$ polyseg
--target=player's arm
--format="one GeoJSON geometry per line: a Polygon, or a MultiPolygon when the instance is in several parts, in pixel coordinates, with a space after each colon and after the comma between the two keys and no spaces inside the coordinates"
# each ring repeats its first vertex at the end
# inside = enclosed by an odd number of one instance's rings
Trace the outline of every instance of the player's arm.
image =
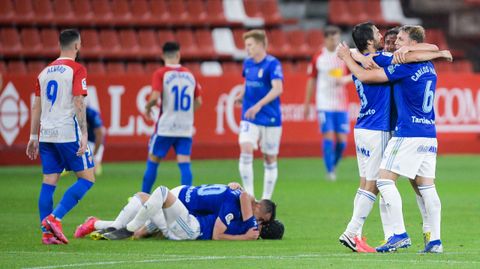
{"type": "Polygon", "coordinates": [[[201,96],[199,96],[195,98],[194,101],[194,111],[195,111],[203,104],[203,100],[201,96]]]}
{"type": "Polygon", "coordinates": [[[253,216],[253,204],[255,200],[253,197],[246,192],[242,192],[240,195],[240,204],[242,217],[243,221],[245,221],[249,219],[253,216]]]}
{"type": "Polygon", "coordinates": [[[87,148],[88,137],[88,133],[86,115],[86,111],[85,96],[83,95],[78,95],[73,97],[76,118],[80,129],[82,134],[79,150],[77,152],[77,156],[80,156],[84,154],[87,148]]]}
{"type": "Polygon", "coordinates": [[[353,59],[357,62],[361,63],[361,64],[365,69],[369,69],[380,68],[377,63],[372,58],[378,55],[378,53],[374,53],[367,55],[366,56],[359,52],[358,49],[350,49],[351,55],[353,59]]]}
{"type": "Polygon", "coordinates": [[[245,91],[245,84],[243,84],[241,89],[237,95],[235,96],[235,100],[234,98],[236,104],[242,104],[245,91]]]}
{"type": "Polygon", "coordinates": [[[154,89],[150,95],[148,100],[145,106],[145,114],[146,118],[150,120],[152,119],[151,115],[152,111],[152,107],[156,105],[159,98],[160,98],[161,92],[159,91],[155,91],[154,89]]]}
{"type": "Polygon", "coordinates": [[[419,43],[414,45],[408,46],[404,46],[400,48],[393,53],[394,57],[394,60],[398,63],[405,63],[406,61],[406,57],[407,53],[411,52],[420,51],[439,51],[439,49],[437,45],[426,43],[419,43]]]}
{"type": "Polygon", "coordinates": [[[256,114],[260,111],[262,107],[269,103],[273,100],[281,95],[283,91],[283,81],[280,79],[275,79],[270,83],[272,83],[272,87],[268,94],[258,101],[255,105],[248,109],[245,113],[245,117],[248,119],[254,119],[256,114]]]}
{"type": "Polygon", "coordinates": [[[304,118],[308,118],[308,117],[310,114],[309,106],[311,101],[311,98],[313,94],[316,84],[317,79],[313,77],[309,77],[309,78],[307,81],[307,83],[305,91],[304,111],[304,118]]]}
{"type": "Polygon", "coordinates": [[[239,235],[230,235],[225,233],[227,229],[227,226],[222,222],[220,218],[217,217],[216,221],[215,222],[212,236],[212,240],[254,240],[258,239],[259,235],[259,233],[258,229],[254,228],[250,228],[245,234],[239,235]]]}
{"type": "Polygon", "coordinates": [[[413,51],[406,54],[405,57],[404,62],[398,62],[398,61],[397,57],[392,60],[392,64],[405,63],[417,62],[428,61],[441,58],[451,62],[453,58],[449,50],[435,51],[425,51],[419,50],[417,51],[413,51]]]}
{"type": "Polygon", "coordinates": [[[28,157],[32,160],[36,159],[38,155],[38,135],[40,126],[41,106],[41,101],[40,96],[35,96],[31,112],[31,117],[30,136],[28,144],[26,153],[28,157]]]}
{"type": "Polygon", "coordinates": [[[388,78],[385,73],[384,69],[379,69],[367,70],[358,65],[352,57],[349,49],[346,44],[340,44],[337,54],[339,58],[343,60],[353,75],[354,74],[361,82],[368,83],[376,83],[387,82],[388,78]]]}

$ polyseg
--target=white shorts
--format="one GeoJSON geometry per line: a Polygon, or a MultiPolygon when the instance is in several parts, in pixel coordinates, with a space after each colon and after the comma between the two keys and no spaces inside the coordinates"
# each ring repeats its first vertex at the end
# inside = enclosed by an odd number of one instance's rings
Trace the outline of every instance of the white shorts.
{"type": "Polygon", "coordinates": [[[437,138],[410,137],[393,137],[388,143],[380,168],[387,170],[414,180],[417,175],[428,178],[435,178],[436,161],[437,151],[437,138]]]}
{"type": "Polygon", "coordinates": [[[177,199],[175,203],[180,203],[174,207],[176,211],[170,210],[164,210],[165,217],[169,233],[168,234],[169,239],[174,240],[196,240],[200,235],[200,225],[198,221],[195,216],[191,215],[185,206],[177,199]]]}
{"type": "Polygon", "coordinates": [[[239,144],[246,143],[251,143],[256,151],[258,148],[259,143],[261,148],[262,153],[269,155],[278,155],[282,131],[282,127],[274,127],[257,125],[247,121],[241,121],[240,126],[239,140],[239,144]]]}
{"type": "MultiPolygon", "coordinates": [[[[101,163],[103,158],[104,148],[103,143],[102,146],[101,144],[97,153],[94,157],[95,164],[96,163],[101,163]]],[[[95,152],[95,143],[90,141],[88,141],[88,144],[91,150],[92,154],[95,152]]]]}
{"type": "Polygon", "coordinates": [[[369,181],[374,181],[379,178],[379,174],[380,166],[384,152],[391,137],[390,132],[380,131],[374,130],[358,129],[354,129],[354,137],[356,149],[356,153],[359,172],[360,177],[364,177],[369,181]]]}

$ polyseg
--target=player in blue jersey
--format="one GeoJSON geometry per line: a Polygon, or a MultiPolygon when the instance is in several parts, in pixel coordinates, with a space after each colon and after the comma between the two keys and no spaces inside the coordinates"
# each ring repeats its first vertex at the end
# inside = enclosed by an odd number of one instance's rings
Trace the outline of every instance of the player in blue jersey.
{"type": "Polygon", "coordinates": [[[239,134],[239,142],[241,152],[239,162],[239,171],[245,188],[247,192],[254,196],[253,152],[260,146],[264,157],[264,185],[262,199],[271,199],[278,176],[277,162],[282,130],[282,123],[280,103],[280,96],[283,91],[283,74],[281,64],[278,59],[266,53],[267,41],[265,31],[261,30],[252,30],[243,35],[248,58],[244,61],[242,74],[245,79],[244,87],[242,91],[236,98],[236,102],[242,103],[242,113],[239,134]]]}
{"type": "MultiPolygon", "coordinates": [[[[378,191],[376,184],[378,177],[380,164],[384,151],[391,136],[392,121],[396,121],[396,116],[392,120],[391,105],[391,83],[367,84],[363,83],[353,75],[353,79],[361,103],[359,114],[354,130],[354,134],[360,178],[360,186],[354,200],[354,209],[352,218],[345,231],[339,238],[340,242],[354,251],[363,252],[374,252],[375,250],[367,245],[361,234],[363,223],[373,207],[378,191]]],[[[381,48],[381,35],[377,27],[371,23],[367,22],[356,25],[353,30],[352,37],[359,51],[365,55],[376,55],[373,59],[376,65],[384,67],[396,62],[391,53],[379,52],[381,48]]],[[[419,44],[410,50],[423,50],[406,54],[405,61],[409,62],[430,60],[439,56],[437,52],[431,53],[426,50],[439,50],[436,46],[428,44],[419,44]]],[[[383,211],[382,218],[386,240],[392,235],[388,227],[389,218],[383,211]]]]}
{"type": "Polygon", "coordinates": [[[89,106],[87,106],[86,110],[86,114],[88,134],[88,143],[90,148],[93,152],[94,159],[95,163],[95,167],[94,169],[97,176],[102,174],[102,162],[104,150],[105,128],[99,111],[96,110],[89,106]]]}
{"type": "Polygon", "coordinates": [[[69,211],[73,209],[93,185],[95,181],[93,169],[94,165],[93,159],[87,144],[88,137],[85,107],[85,95],[87,97],[86,68],[74,61],[81,47],[81,40],[79,32],[74,29],[68,29],[61,32],[59,37],[60,51],[60,57],[51,63],[40,72],[36,81],[35,98],[32,104],[30,138],[28,143],[26,153],[29,158],[35,160],[40,153],[43,173],[43,181],[38,202],[42,233],[42,243],[47,244],[67,244],[68,240],[63,233],[61,220],[69,211]],[[53,198],[57,183],[60,178],[60,174],[64,169],[73,170],[77,176],[78,180],[66,190],[62,198],[55,208],[53,208],[53,198]]]}
{"type": "MultiPolygon", "coordinates": [[[[424,200],[431,231],[430,241],[422,252],[443,252],[443,248],[440,238],[440,220],[441,204],[434,185],[437,145],[435,125],[435,114],[433,109],[435,88],[437,77],[433,64],[429,61],[417,63],[401,64],[393,64],[381,69],[373,70],[366,70],[362,68],[353,60],[347,47],[343,44],[339,50],[339,55],[345,62],[354,75],[362,82],[369,83],[394,82],[394,96],[398,114],[398,118],[393,139],[389,140],[381,165],[377,186],[390,210],[390,216],[394,225],[394,234],[384,245],[376,249],[380,252],[394,251],[398,248],[409,246],[411,242],[404,225],[402,209],[402,200],[394,181],[401,175],[414,179],[424,200]]],[[[396,43],[397,48],[414,45],[423,42],[425,35],[424,29],[420,26],[404,26],[400,28],[396,43]]],[[[440,51],[439,54],[450,60],[452,55],[447,51],[440,51]]]]}

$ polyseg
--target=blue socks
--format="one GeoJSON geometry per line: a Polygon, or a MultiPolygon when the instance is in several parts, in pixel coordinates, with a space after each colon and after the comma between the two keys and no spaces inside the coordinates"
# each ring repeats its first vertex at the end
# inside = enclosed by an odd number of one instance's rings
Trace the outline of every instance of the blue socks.
{"type": "Polygon", "coordinates": [[[335,151],[335,155],[334,166],[337,166],[338,163],[341,159],[343,155],[343,153],[346,147],[346,142],[337,142],[336,145],[335,151]]]}
{"type": "Polygon", "coordinates": [[[38,202],[39,213],[40,215],[40,222],[51,213],[52,213],[53,207],[53,197],[56,187],[57,186],[46,184],[47,183],[42,183],[40,194],[38,202]]]}
{"type": "Polygon", "coordinates": [[[328,173],[333,172],[334,170],[335,161],[334,148],[334,143],[333,141],[328,139],[324,139],[323,142],[323,155],[326,168],[328,173]]]}
{"type": "Polygon", "coordinates": [[[192,185],[193,175],[192,177],[191,167],[191,163],[189,162],[185,162],[183,163],[178,163],[178,166],[180,170],[181,176],[181,184],[184,185],[192,185]]]}
{"type": "Polygon", "coordinates": [[[142,192],[149,193],[150,193],[157,176],[157,171],[159,164],[160,163],[152,162],[149,158],[147,161],[146,169],[144,174],[142,188],[142,192]]]}
{"type": "Polygon", "coordinates": [[[76,206],[86,193],[93,185],[94,183],[83,178],[79,178],[64,194],[61,201],[57,206],[52,213],[56,218],[61,219],[74,207],[76,206]]]}

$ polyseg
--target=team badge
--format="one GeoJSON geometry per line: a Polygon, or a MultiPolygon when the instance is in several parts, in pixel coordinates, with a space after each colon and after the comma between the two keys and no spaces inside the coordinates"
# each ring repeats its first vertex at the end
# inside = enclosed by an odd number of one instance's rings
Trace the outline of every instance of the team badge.
{"type": "Polygon", "coordinates": [[[87,90],[87,87],[86,78],[83,78],[81,84],[82,84],[82,88],[83,90],[87,90]]]}
{"type": "Polygon", "coordinates": [[[263,76],[263,69],[260,69],[258,72],[258,78],[262,78],[263,76]]]}
{"type": "Polygon", "coordinates": [[[228,226],[229,224],[230,226],[231,221],[234,219],[234,215],[231,213],[230,213],[225,216],[225,220],[228,226]]]}

